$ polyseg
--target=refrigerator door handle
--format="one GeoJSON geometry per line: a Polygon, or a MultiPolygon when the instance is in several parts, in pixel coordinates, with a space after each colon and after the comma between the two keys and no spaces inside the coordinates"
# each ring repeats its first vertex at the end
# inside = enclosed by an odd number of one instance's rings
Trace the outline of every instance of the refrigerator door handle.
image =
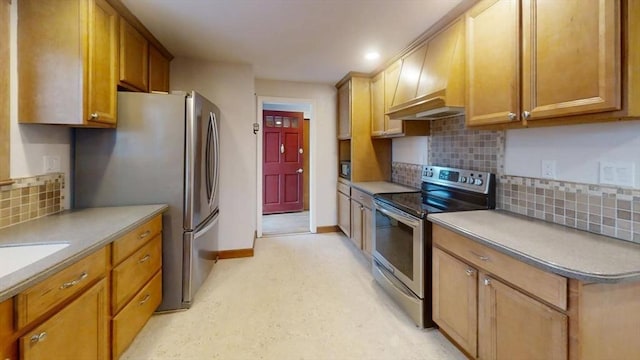
{"type": "Polygon", "coordinates": [[[194,235],[194,239],[198,239],[209,231],[218,223],[219,219],[219,213],[218,213],[209,221],[207,225],[200,229],[197,229],[194,235]]]}
{"type": "Polygon", "coordinates": [[[213,130],[214,152],[213,156],[215,161],[214,174],[214,180],[212,192],[213,193],[211,201],[213,202],[218,196],[219,181],[220,171],[220,140],[218,124],[218,120],[214,112],[212,114],[213,130]]]}

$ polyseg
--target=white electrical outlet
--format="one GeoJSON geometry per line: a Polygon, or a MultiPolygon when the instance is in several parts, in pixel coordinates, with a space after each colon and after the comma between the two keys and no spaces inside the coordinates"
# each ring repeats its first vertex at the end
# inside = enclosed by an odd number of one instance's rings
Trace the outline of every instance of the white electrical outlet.
{"type": "Polygon", "coordinates": [[[48,173],[59,172],[61,171],[60,161],[60,157],[58,156],[43,156],[43,169],[44,173],[48,173]]]}
{"type": "Polygon", "coordinates": [[[600,175],[599,178],[599,183],[604,184],[633,187],[635,186],[635,164],[631,162],[619,162],[601,161],[599,171],[600,175]]]}
{"type": "Polygon", "coordinates": [[[541,177],[543,178],[552,179],[556,179],[556,160],[542,160],[541,163],[541,177]]]}

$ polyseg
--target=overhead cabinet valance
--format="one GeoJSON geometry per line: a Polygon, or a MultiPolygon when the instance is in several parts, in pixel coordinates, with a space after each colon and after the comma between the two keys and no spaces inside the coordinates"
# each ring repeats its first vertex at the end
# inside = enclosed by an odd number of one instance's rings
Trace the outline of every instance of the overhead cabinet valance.
{"type": "Polygon", "coordinates": [[[464,25],[462,20],[457,20],[410,53],[403,57],[400,74],[393,98],[392,105],[387,113],[391,119],[414,120],[427,120],[458,115],[464,112],[464,25]]]}

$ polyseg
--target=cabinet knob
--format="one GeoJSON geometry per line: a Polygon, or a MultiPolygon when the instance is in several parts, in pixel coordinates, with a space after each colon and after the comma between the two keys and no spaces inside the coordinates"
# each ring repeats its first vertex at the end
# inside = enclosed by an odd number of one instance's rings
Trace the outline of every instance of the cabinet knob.
{"type": "Polygon", "coordinates": [[[146,255],[138,260],[138,263],[143,263],[147,261],[151,258],[150,254],[146,254],[146,255]]]}
{"type": "Polygon", "coordinates": [[[41,333],[33,335],[30,339],[31,344],[32,343],[36,343],[41,342],[45,340],[47,336],[47,333],[45,332],[41,332],[41,333]]]}
{"type": "Polygon", "coordinates": [[[522,115],[525,120],[526,120],[530,118],[531,114],[529,111],[524,111],[522,115]]]}
{"type": "Polygon", "coordinates": [[[99,118],[99,114],[94,112],[94,114],[93,112],[90,116],[91,120],[97,120],[99,118]]]}
{"type": "Polygon", "coordinates": [[[148,236],[148,234],[149,236],[151,232],[152,231],[148,230],[138,236],[138,239],[142,239],[148,236]]]}
{"type": "Polygon", "coordinates": [[[485,278],[483,282],[485,286],[489,286],[491,283],[491,279],[489,278],[485,278]]]}
{"type": "Polygon", "coordinates": [[[512,121],[516,119],[516,114],[512,112],[511,111],[508,115],[509,120],[512,121]]]}
{"type": "Polygon", "coordinates": [[[465,272],[467,276],[471,276],[473,275],[475,271],[472,269],[467,269],[465,272]]]}

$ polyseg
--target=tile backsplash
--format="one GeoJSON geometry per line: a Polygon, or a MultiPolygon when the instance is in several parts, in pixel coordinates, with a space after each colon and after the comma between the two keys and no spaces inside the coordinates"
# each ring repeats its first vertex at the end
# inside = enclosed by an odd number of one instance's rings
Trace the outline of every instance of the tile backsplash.
{"type": "MultiPolygon", "coordinates": [[[[505,131],[488,131],[464,129],[464,116],[454,118],[432,121],[428,147],[429,164],[492,172],[497,176],[497,208],[538,219],[620,239],[640,243],[640,189],[631,189],[608,186],[504,175],[505,131]]],[[[395,162],[392,165],[392,181],[415,187],[420,187],[421,168],[422,164],[411,164],[395,162]]]]}
{"type": "Polygon", "coordinates": [[[430,165],[450,167],[472,170],[483,171],[502,174],[504,170],[504,142],[505,136],[504,131],[486,131],[465,129],[464,116],[459,116],[452,118],[432,121],[428,152],[430,165]]]}
{"type": "Polygon", "coordinates": [[[65,182],[63,173],[53,173],[44,175],[14,179],[14,183],[10,185],[0,186],[0,228],[16,224],[59,212],[65,208],[63,206],[65,182]]]}

